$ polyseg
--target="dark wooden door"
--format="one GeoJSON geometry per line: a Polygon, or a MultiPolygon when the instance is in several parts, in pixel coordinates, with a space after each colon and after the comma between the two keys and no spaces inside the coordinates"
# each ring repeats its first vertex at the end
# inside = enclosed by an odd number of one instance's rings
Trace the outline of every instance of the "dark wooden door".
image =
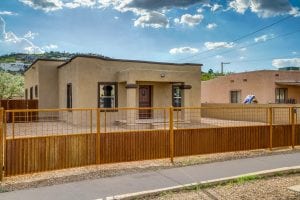
{"type": "MultiPolygon", "coordinates": [[[[152,102],[151,101],[152,99],[151,95],[152,91],[152,87],[148,85],[143,85],[139,87],[139,107],[144,108],[150,108],[152,106],[152,102]]],[[[142,119],[147,119],[152,117],[152,113],[151,109],[143,109],[139,110],[139,118],[142,119]]]]}

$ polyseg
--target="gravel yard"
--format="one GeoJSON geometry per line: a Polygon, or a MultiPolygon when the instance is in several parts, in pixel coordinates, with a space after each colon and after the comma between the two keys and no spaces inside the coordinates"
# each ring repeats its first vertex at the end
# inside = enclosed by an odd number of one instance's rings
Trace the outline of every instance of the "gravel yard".
{"type": "Polygon", "coordinates": [[[188,191],[188,190],[178,192],[174,192],[166,193],[151,197],[140,198],[146,200],[173,200],[177,199],[198,200],[210,200],[214,199],[235,200],[250,200],[254,199],[277,200],[300,200],[300,192],[296,192],[288,189],[288,187],[300,184],[300,173],[296,174],[286,175],[266,178],[254,180],[245,181],[241,181],[236,183],[228,183],[224,185],[215,186],[211,187],[197,189],[188,191]]]}
{"type": "Polygon", "coordinates": [[[9,177],[5,177],[0,186],[0,191],[9,191],[37,187],[59,184],[90,179],[95,179],[104,177],[117,176],[127,174],[147,171],[177,167],[221,161],[243,158],[279,154],[291,153],[300,151],[298,146],[294,151],[290,148],[275,149],[271,152],[268,150],[259,150],[235,152],[211,154],[195,156],[183,157],[175,158],[175,162],[173,166],[168,159],[153,160],[111,164],[97,165],[77,168],[60,170],[24,175],[9,177]]]}

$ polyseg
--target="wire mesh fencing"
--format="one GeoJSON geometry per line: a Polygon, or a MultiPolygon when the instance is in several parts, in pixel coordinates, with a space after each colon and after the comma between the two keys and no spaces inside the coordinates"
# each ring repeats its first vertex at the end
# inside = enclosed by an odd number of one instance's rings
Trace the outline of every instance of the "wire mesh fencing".
{"type": "Polygon", "coordinates": [[[54,135],[77,134],[123,132],[146,130],[170,130],[170,121],[172,121],[173,129],[206,128],[231,127],[250,126],[281,125],[300,124],[300,107],[263,107],[179,107],[173,108],[167,107],[155,108],[107,108],[103,109],[95,108],[69,109],[57,109],[9,110],[5,111],[4,117],[5,125],[4,125],[6,137],[10,138],[21,137],[48,136],[54,135]]]}
{"type": "Polygon", "coordinates": [[[174,157],[200,154],[259,149],[292,146],[300,145],[300,124],[299,117],[300,107],[283,106],[279,107],[260,107],[188,107],[138,108],[110,108],[104,109],[96,108],[62,109],[8,110],[0,112],[0,119],[3,112],[3,123],[1,124],[4,132],[3,143],[4,156],[5,176],[29,173],[97,164],[166,158],[170,157],[172,162],[174,157]]]}

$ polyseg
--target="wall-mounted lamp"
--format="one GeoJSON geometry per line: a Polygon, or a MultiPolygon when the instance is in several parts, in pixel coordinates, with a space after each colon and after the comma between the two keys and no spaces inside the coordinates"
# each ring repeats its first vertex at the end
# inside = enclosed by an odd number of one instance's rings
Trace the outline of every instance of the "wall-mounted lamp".
{"type": "Polygon", "coordinates": [[[166,77],[165,76],[165,73],[161,73],[160,76],[162,78],[166,77]]]}

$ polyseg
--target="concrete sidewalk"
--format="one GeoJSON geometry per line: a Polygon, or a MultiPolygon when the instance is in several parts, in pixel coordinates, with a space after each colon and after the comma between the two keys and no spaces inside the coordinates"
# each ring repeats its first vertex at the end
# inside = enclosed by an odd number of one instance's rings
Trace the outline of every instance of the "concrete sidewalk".
{"type": "Polygon", "coordinates": [[[249,173],[286,167],[300,166],[300,153],[292,153],[290,154],[284,154],[235,160],[198,165],[147,172],[113,177],[104,178],[93,180],[89,180],[58,185],[44,187],[32,189],[15,191],[6,193],[0,193],[0,199],[3,200],[57,200],[88,200],[105,199],[106,197],[123,194],[139,192],[147,190],[152,190],[198,182],[235,176],[249,173]]]}

